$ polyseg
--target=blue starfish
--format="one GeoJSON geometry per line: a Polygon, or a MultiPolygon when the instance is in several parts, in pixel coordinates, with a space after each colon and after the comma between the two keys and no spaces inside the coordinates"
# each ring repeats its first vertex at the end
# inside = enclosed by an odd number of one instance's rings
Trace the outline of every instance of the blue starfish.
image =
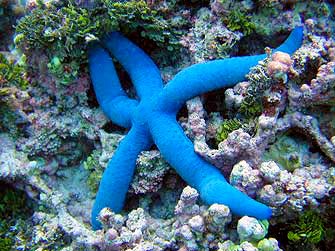
{"type": "MultiPolygon", "coordinates": [[[[176,114],[186,101],[200,94],[217,89],[232,86],[237,83],[244,80],[251,67],[255,66],[261,60],[265,58],[266,54],[251,56],[237,57],[228,59],[218,60],[193,65],[179,72],[168,84],[164,86],[158,68],[150,58],[138,47],[118,32],[112,32],[99,43],[92,44],[89,49],[89,62],[90,72],[97,99],[105,114],[116,124],[126,128],[130,128],[129,132],[121,142],[109,163],[103,175],[92,211],[92,221],[93,229],[100,229],[101,225],[97,218],[98,213],[105,207],[109,207],[115,212],[122,211],[127,191],[133,176],[137,157],[141,151],[149,149],[154,143],[168,162],[188,184],[198,190],[203,201],[208,204],[218,203],[227,205],[234,214],[251,216],[261,219],[268,219],[272,213],[269,207],[252,199],[229,184],[217,168],[208,163],[195,153],[193,144],[176,121],[176,114]],[[121,86],[111,58],[108,51],[117,59],[129,74],[140,100],[130,99],[121,86]]],[[[285,42],[274,51],[282,51],[291,54],[301,46],[303,35],[302,26],[293,30],[285,42]]]]}

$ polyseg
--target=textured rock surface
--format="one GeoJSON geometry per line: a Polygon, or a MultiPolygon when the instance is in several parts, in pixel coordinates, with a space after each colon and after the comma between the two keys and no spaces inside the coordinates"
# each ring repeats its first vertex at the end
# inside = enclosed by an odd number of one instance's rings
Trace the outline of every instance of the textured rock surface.
{"type": "MultiPolygon", "coordinates": [[[[184,32],[180,40],[183,47],[181,59],[171,63],[169,58],[152,55],[160,65],[164,81],[169,80],[181,69],[196,62],[251,53],[263,53],[265,44],[271,44],[273,48],[287,35],[282,32],[289,30],[304,21],[305,36],[304,45],[290,58],[283,54],[279,59],[268,50],[269,57],[249,73],[247,81],[238,84],[232,88],[204,95],[190,100],[178,116],[180,124],[195,144],[195,150],[198,154],[221,170],[229,181],[240,190],[270,206],[274,212],[269,229],[296,218],[307,210],[314,210],[328,221],[327,211],[333,207],[335,179],[335,110],[334,75],[335,61],[334,24],[331,6],[324,1],[291,1],[289,5],[283,1],[221,1],[213,0],[208,4],[198,0],[185,5],[184,1],[147,1],[151,8],[163,11],[164,15],[174,17],[172,25],[180,27],[184,32]],[[228,133],[228,137],[221,142],[217,141],[217,135],[223,122],[235,118],[241,122],[241,127],[228,133]],[[236,26],[229,18],[237,14],[233,10],[239,10],[245,16],[252,17],[245,24],[253,23],[255,28],[250,35],[246,35],[247,30],[236,26]]],[[[252,218],[233,218],[227,206],[215,204],[209,207],[203,205],[196,190],[185,186],[156,150],[142,152],[137,161],[137,168],[127,202],[127,209],[119,215],[104,209],[100,216],[104,229],[96,232],[91,231],[90,213],[99,176],[114,152],[125,131],[108,122],[97,104],[91,89],[86,63],[80,61],[80,73],[77,80],[70,85],[57,85],[47,73],[48,59],[44,53],[37,51],[27,56],[37,71],[28,73],[29,87],[23,90],[14,85],[11,95],[3,96],[3,77],[0,72],[0,146],[0,182],[25,192],[31,199],[34,205],[34,211],[27,225],[31,231],[30,239],[13,248],[20,250],[30,250],[34,248],[42,250],[177,250],[181,251],[198,250],[285,250],[284,243],[264,234],[268,231],[267,225],[252,218]],[[10,128],[4,127],[1,123],[6,123],[10,128]]],[[[19,51],[13,50],[12,25],[22,13],[22,1],[0,1],[0,53],[14,60],[22,59],[19,51]]],[[[91,1],[75,1],[75,5],[87,8],[95,8],[91,1]]],[[[156,46],[147,40],[140,40],[148,53],[156,46]]],[[[128,95],[134,95],[133,88],[128,86],[127,79],[121,71],[128,95]]],[[[36,6],[36,1],[27,1],[27,12],[31,12],[36,6]]],[[[310,244],[312,250],[321,249],[315,244],[310,244]]],[[[141,35],[132,33],[135,39],[141,35]]],[[[287,225],[284,231],[291,230],[287,225]]]]}

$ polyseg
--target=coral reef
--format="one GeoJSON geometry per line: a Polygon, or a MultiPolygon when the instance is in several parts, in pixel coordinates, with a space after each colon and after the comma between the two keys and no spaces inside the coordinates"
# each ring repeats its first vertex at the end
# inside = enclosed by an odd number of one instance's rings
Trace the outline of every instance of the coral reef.
{"type": "MultiPolygon", "coordinates": [[[[168,164],[157,150],[153,150],[149,151],[142,151],[136,161],[136,168],[130,188],[128,192],[136,194],[143,194],[151,192],[157,192],[161,188],[162,184],[163,178],[170,168],[168,164]]],[[[119,134],[109,134],[101,130],[100,132],[101,150],[94,150],[84,163],[84,166],[86,170],[90,171],[90,175],[88,178],[87,182],[92,192],[96,193],[104,170],[107,165],[109,160],[113,155],[117,147],[123,136],[119,134]]]]}
{"type": "Polygon", "coordinates": [[[180,248],[177,250],[231,250],[229,246],[249,246],[253,248],[252,250],[267,250],[279,250],[278,243],[274,238],[266,239],[268,225],[267,221],[261,221],[247,216],[240,219],[237,223],[232,221],[232,217],[229,208],[223,205],[214,204],[209,207],[205,206],[198,206],[197,201],[199,196],[196,190],[190,187],[185,187],[175,208],[175,216],[167,220],[155,220],[139,208],[130,212],[127,217],[112,212],[108,209],[103,209],[100,213],[99,217],[105,230],[104,239],[108,245],[116,250],[121,250],[126,247],[129,250],[162,250],[180,248]],[[231,225],[235,226],[233,231],[227,232],[226,229],[231,225]],[[233,240],[239,244],[233,244],[233,240]]]}
{"type": "Polygon", "coordinates": [[[169,51],[177,51],[180,46],[177,38],[179,34],[176,29],[170,28],[169,21],[164,19],[157,11],[150,9],[145,1],[131,1],[117,2],[105,0],[99,0],[92,6],[88,3],[84,3],[69,1],[64,1],[44,3],[38,0],[35,4],[29,2],[27,6],[33,6],[29,13],[20,19],[16,27],[16,34],[14,40],[17,47],[27,56],[28,60],[29,70],[34,73],[39,72],[35,76],[39,82],[49,82],[52,86],[55,93],[65,86],[76,84],[86,77],[84,64],[87,60],[86,50],[88,41],[98,40],[102,34],[112,30],[120,30],[127,34],[137,31],[143,39],[151,41],[159,47],[167,47],[169,51]]]}
{"type": "MultiPolygon", "coordinates": [[[[274,66],[273,62],[278,60],[272,55],[271,60],[267,59],[252,70],[248,77],[248,82],[243,82],[231,89],[226,90],[226,107],[230,110],[228,114],[235,114],[238,118],[246,120],[248,116],[239,109],[243,103],[250,95],[258,94],[255,99],[261,106],[261,115],[257,117],[256,123],[245,125],[233,131],[219,144],[217,149],[211,149],[207,142],[208,138],[202,132],[207,132],[206,125],[213,127],[211,120],[206,123],[202,102],[199,98],[197,112],[189,108],[189,118],[194,117],[196,112],[199,120],[204,122],[188,126],[188,130],[197,132],[198,136],[194,138],[195,149],[199,154],[219,168],[228,176],[230,173],[230,182],[251,196],[256,197],[272,207],[275,215],[285,215],[286,219],[292,217],[306,208],[321,210],[320,203],[329,196],[334,187],[333,178],[333,168],[329,161],[334,161],[334,144],[332,143],[334,130],[329,128],[330,123],[325,127],[321,127],[316,118],[323,117],[315,112],[319,109],[328,110],[333,104],[332,90],[331,86],[334,82],[334,75],[332,66],[333,54],[333,39],[328,40],[309,33],[308,42],[298,50],[291,60],[285,54],[281,62],[288,62],[287,66],[274,66]],[[315,77],[311,76],[310,67],[315,67],[315,77]],[[276,74],[271,74],[279,69],[281,77],[276,74]],[[263,85],[255,87],[256,82],[263,85]]],[[[217,133],[221,134],[220,124],[215,126],[217,133]]],[[[220,123],[224,120],[215,118],[220,123]]],[[[273,221],[281,221],[278,217],[273,221]]]]}
{"type": "MultiPolygon", "coordinates": [[[[87,250],[94,250],[98,248],[105,250],[120,250],[126,248],[133,250],[141,250],[145,247],[150,247],[156,250],[164,250],[168,248],[186,247],[190,250],[198,250],[202,246],[204,251],[218,246],[220,240],[230,239],[238,240],[236,230],[229,235],[224,231],[232,220],[229,208],[223,205],[215,204],[209,207],[201,206],[197,203],[199,196],[196,190],[190,187],[184,189],[175,208],[175,216],[166,220],[153,218],[141,208],[133,210],[126,216],[114,213],[107,209],[102,210],[99,217],[103,225],[104,231],[94,232],[78,220],[78,212],[72,211],[79,207],[73,205],[73,200],[77,200],[82,206],[85,192],[80,189],[83,194],[71,195],[78,187],[71,188],[59,178],[60,184],[50,190],[47,183],[37,176],[26,175],[30,173],[44,172],[35,161],[27,161],[26,157],[15,150],[14,145],[5,134],[0,136],[1,144],[7,147],[0,152],[1,162],[0,174],[3,181],[18,180],[16,187],[24,186],[29,195],[38,201],[39,208],[34,213],[30,224],[32,239],[27,241],[23,248],[37,246],[61,251],[60,247],[68,247],[61,250],[79,250],[83,248],[87,250]],[[64,183],[65,191],[61,187],[60,183],[64,183]],[[77,214],[77,219],[70,215],[77,214]],[[16,156],[14,164],[12,156],[16,156]]],[[[247,231],[251,235],[260,236],[252,225],[245,223],[243,233],[247,231]]],[[[83,172],[74,170],[69,176],[69,182],[76,186],[80,181],[75,182],[75,172],[83,172]]],[[[83,220],[87,222],[87,216],[83,215],[83,220]]]]}
{"type": "MultiPolygon", "coordinates": [[[[0,250],[52,250],[61,251],[100,250],[163,250],[168,251],[213,250],[334,250],[335,133],[334,84],[335,51],[334,32],[334,7],[331,1],[279,1],[275,0],[249,1],[198,0],[176,1],[44,0],[0,0],[0,246],[0,250]],[[142,48],[157,63],[163,83],[168,83],[181,70],[193,64],[215,59],[266,53],[266,58],[249,71],[245,79],[234,86],[205,94],[187,101],[177,115],[177,121],[194,145],[194,150],[205,160],[215,165],[234,187],[271,208],[274,214],[267,223],[251,217],[236,217],[226,205],[218,204],[206,206],[195,189],[187,186],[156,148],[141,152],[135,162],[136,171],[128,190],[124,210],[118,214],[105,209],[100,216],[103,230],[91,231],[90,213],[104,168],[128,132],[109,121],[99,107],[91,85],[86,51],[88,42],[101,39],[101,35],[113,30],[120,31],[142,48]],[[264,47],[276,48],[288,36],[288,31],[304,22],[304,43],[293,55],[283,54],[264,47]]],[[[116,69],[126,95],[134,99],[140,98],[124,70],[116,63],[116,69]]]]}
{"type": "MultiPolygon", "coordinates": [[[[205,92],[233,85],[242,80],[251,67],[266,56],[264,55],[237,57],[224,60],[217,60],[206,63],[193,65],[179,73],[163,88],[162,81],[157,67],[143,51],[124,37],[119,33],[113,32],[106,36],[101,44],[95,43],[90,47],[89,56],[90,72],[98,101],[107,116],[113,121],[122,127],[131,128],[127,136],[122,140],[118,149],[106,168],[102,178],[92,212],[92,224],[94,229],[100,229],[100,224],[96,218],[98,214],[104,207],[108,207],[117,212],[122,210],[126,194],[133,175],[136,158],[140,152],[149,149],[154,142],[163,155],[185,181],[194,186],[200,192],[202,200],[208,204],[219,203],[228,205],[233,212],[239,215],[248,215],[267,220],[271,215],[271,210],[264,205],[252,200],[229,185],[220,173],[194,153],[192,144],[175,120],[176,113],[187,100],[205,92]],[[113,64],[108,54],[107,50],[115,56],[129,73],[138,94],[140,101],[128,98],[122,88],[113,64]],[[179,152],[175,152],[174,146],[180,147],[179,152]],[[244,206],[237,205],[236,201],[240,201],[244,206]],[[197,166],[197,170],[192,169],[191,165],[197,166]],[[123,109],[126,105],[128,110],[123,109]],[[231,74],[226,79],[227,74],[231,74]]],[[[292,53],[301,45],[303,37],[303,27],[297,27],[277,50],[292,53]]]]}
{"type": "Polygon", "coordinates": [[[181,40],[183,46],[187,48],[192,54],[192,61],[196,63],[201,62],[205,60],[219,58],[224,58],[228,56],[233,50],[234,46],[241,38],[241,34],[233,31],[224,26],[220,19],[216,16],[207,8],[201,8],[198,12],[192,28],[181,40]]]}

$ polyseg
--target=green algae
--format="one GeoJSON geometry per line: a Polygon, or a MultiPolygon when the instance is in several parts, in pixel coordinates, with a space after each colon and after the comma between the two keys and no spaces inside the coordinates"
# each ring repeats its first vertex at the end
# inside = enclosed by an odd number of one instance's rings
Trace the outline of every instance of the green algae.
{"type": "MultiPolygon", "coordinates": [[[[60,4],[50,4],[46,5],[41,3],[27,15],[20,19],[16,27],[16,36],[14,40],[17,47],[24,53],[29,56],[37,52],[46,54],[48,61],[48,72],[56,79],[57,83],[65,85],[71,84],[78,76],[79,72],[83,71],[83,63],[87,63],[87,46],[90,41],[97,40],[108,32],[115,31],[121,31],[125,34],[132,34],[137,33],[143,38],[153,42],[157,47],[166,48],[171,52],[180,49],[178,37],[180,33],[170,25],[169,21],[163,18],[161,14],[156,11],[151,9],[145,1],[136,1],[116,2],[104,0],[100,0],[95,3],[95,8],[86,8],[75,6],[72,1],[64,1],[60,4]]],[[[31,69],[35,67],[38,71],[38,66],[30,65],[31,69]]]]}
{"type": "Polygon", "coordinates": [[[325,234],[325,230],[324,221],[322,217],[317,213],[313,211],[309,210],[305,212],[299,217],[299,218],[296,224],[292,224],[291,226],[292,230],[288,232],[287,236],[290,241],[295,242],[308,242],[312,244],[316,244],[318,243],[324,238],[325,234]]]}
{"type": "Polygon", "coordinates": [[[18,93],[27,88],[29,84],[27,77],[26,67],[23,60],[15,62],[14,60],[8,59],[2,54],[0,52],[0,129],[11,134],[15,138],[22,134],[22,130],[17,125],[21,119],[19,115],[15,112],[15,104],[20,102],[17,97],[16,93],[18,93]]]}
{"type": "Polygon", "coordinates": [[[98,190],[99,184],[104,170],[103,168],[99,163],[99,158],[101,154],[101,150],[93,150],[93,151],[87,158],[84,162],[83,165],[86,170],[89,171],[89,175],[87,178],[86,184],[92,193],[96,193],[98,190]]]}
{"type": "Polygon", "coordinates": [[[228,28],[233,31],[240,31],[245,35],[249,35],[256,30],[256,26],[252,21],[252,16],[238,9],[233,9],[235,10],[230,11],[227,18],[223,18],[223,21],[226,23],[228,28]]]}
{"type": "Polygon", "coordinates": [[[26,89],[28,85],[27,75],[26,70],[25,64],[21,64],[25,61],[15,62],[12,60],[8,60],[4,55],[0,53],[0,97],[9,93],[9,89],[7,88],[7,92],[5,87],[11,87],[15,86],[21,89],[26,89]]]}
{"type": "Polygon", "coordinates": [[[283,168],[291,172],[298,168],[301,168],[303,163],[303,156],[308,150],[308,145],[293,138],[285,135],[279,138],[270,148],[267,152],[264,153],[263,158],[266,162],[267,161],[273,160],[283,168]]]}
{"type": "Polygon", "coordinates": [[[216,139],[218,143],[228,138],[229,133],[233,132],[233,131],[238,129],[242,127],[243,123],[242,125],[241,121],[235,118],[233,119],[225,120],[220,126],[217,131],[216,139]]]}

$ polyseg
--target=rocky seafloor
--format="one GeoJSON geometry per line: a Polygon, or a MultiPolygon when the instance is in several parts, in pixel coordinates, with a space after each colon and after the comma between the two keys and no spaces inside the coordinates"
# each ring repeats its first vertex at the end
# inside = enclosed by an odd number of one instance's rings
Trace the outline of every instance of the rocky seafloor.
{"type": "MultiPolygon", "coordinates": [[[[227,1],[223,0],[163,1],[148,0],[144,1],[75,0],[71,1],[0,0],[0,250],[62,250],[122,250],[153,251],[172,250],[185,251],[218,250],[222,251],[335,250],[334,200],[335,188],[335,43],[334,1],[301,1],[261,0],[227,1]],[[251,197],[271,207],[273,215],[269,221],[232,215],[227,205],[203,205],[195,188],[188,186],[169,165],[156,149],[142,152],[137,160],[136,172],[128,192],[125,208],[119,215],[106,208],[101,211],[99,218],[103,226],[102,230],[92,231],[90,221],[90,213],[102,173],[121,140],[127,132],[106,119],[98,104],[89,77],[86,51],[88,42],[99,38],[111,30],[119,30],[146,51],[158,65],[165,83],[180,70],[195,63],[221,58],[267,52],[268,57],[251,70],[244,81],[231,88],[214,91],[188,101],[178,115],[178,121],[194,144],[195,152],[222,171],[231,184],[251,197]],[[303,45],[291,57],[284,53],[272,53],[270,48],[274,48],[282,42],[293,28],[301,25],[304,29],[303,45]]],[[[127,74],[117,65],[119,76],[129,96],[136,96],[127,74]]]]}

